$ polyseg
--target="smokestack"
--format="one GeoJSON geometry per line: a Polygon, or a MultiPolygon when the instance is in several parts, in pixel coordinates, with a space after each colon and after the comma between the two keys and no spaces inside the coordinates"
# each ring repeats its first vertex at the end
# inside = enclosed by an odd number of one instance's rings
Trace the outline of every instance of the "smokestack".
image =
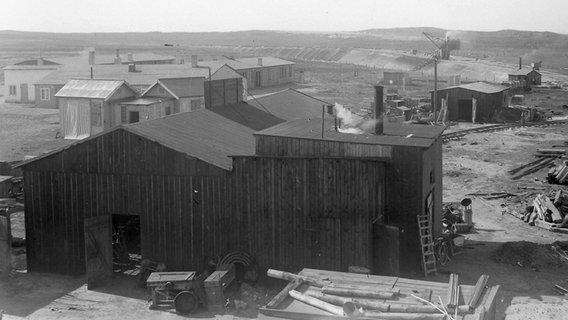
{"type": "Polygon", "coordinates": [[[262,58],[258,58],[258,66],[263,66],[262,58]]]}
{"type": "Polygon", "coordinates": [[[89,65],[95,65],[95,50],[90,50],[89,53],[89,65]]]}
{"type": "Polygon", "coordinates": [[[375,108],[374,112],[375,122],[375,128],[374,133],[377,134],[382,134],[383,132],[383,115],[384,111],[383,102],[383,86],[377,85],[375,87],[375,108]]]}
{"type": "Polygon", "coordinates": [[[196,55],[192,55],[191,58],[191,64],[193,68],[196,68],[198,65],[198,56],[196,55]]]}
{"type": "Polygon", "coordinates": [[[519,70],[522,69],[522,57],[519,57],[519,70]]]}
{"type": "Polygon", "coordinates": [[[132,73],[132,72],[136,72],[136,65],[132,63],[128,64],[128,71],[132,73]]]}

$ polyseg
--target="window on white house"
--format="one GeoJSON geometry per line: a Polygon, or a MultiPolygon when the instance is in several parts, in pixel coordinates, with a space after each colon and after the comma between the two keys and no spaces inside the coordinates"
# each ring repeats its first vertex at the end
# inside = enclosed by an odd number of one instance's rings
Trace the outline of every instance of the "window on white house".
{"type": "Polygon", "coordinates": [[[94,126],[102,126],[102,101],[91,101],[91,125],[94,126]]]}
{"type": "Polygon", "coordinates": [[[10,96],[14,96],[17,95],[16,86],[14,85],[10,85],[9,88],[9,94],[10,96]]]}
{"type": "Polygon", "coordinates": [[[128,123],[127,114],[127,107],[125,106],[121,106],[121,123],[124,124],[128,123]]]}
{"type": "Polygon", "coordinates": [[[165,115],[170,115],[171,113],[171,106],[167,106],[166,108],[165,106],[165,115]]]}
{"type": "Polygon", "coordinates": [[[47,101],[51,100],[50,99],[50,89],[48,88],[41,88],[40,91],[40,100],[47,101]]]}
{"type": "Polygon", "coordinates": [[[293,70],[292,66],[290,66],[288,67],[289,71],[289,76],[291,79],[292,75],[292,68],[293,70]]]}
{"type": "Polygon", "coordinates": [[[267,69],[267,78],[268,80],[272,80],[272,73],[270,69],[267,69]]]}
{"type": "Polygon", "coordinates": [[[285,78],[286,76],[286,69],[285,67],[281,67],[280,69],[281,73],[280,78],[285,78]]]}

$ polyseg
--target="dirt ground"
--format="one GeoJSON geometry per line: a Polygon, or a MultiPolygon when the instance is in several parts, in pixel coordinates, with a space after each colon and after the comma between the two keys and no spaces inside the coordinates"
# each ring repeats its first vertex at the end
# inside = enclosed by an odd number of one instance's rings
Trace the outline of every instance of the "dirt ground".
{"type": "MultiPolygon", "coordinates": [[[[553,289],[556,283],[568,288],[568,267],[566,261],[543,259],[543,249],[535,244],[550,244],[556,241],[568,241],[568,234],[552,233],[536,227],[532,227],[507,212],[520,211],[539,193],[550,194],[561,188],[566,190],[566,186],[549,185],[545,180],[546,168],[515,181],[505,171],[534,160],[533,152],[538,148],[546,148],[566,140],[568,124],[545,127],[528,127],[497,132],[471,134],[443,145],[444,161],[444,201],[459,201],[469,193],[484,192],[509,192],[517,196],[490,201],[473,196],[474,231],[466,235],[465,248],[432,280],[447,281],[451,272],[460,274],[460,283],[473,285],[481,274],[489,274],[489,286],[501,285],[501,292],[496,319],[518,320],[525,319],[568,319],[568,304],[565,298],[553,289]],[[529,242],[511,245],[520,247],[519,260],[508,248],[505,261],[495,258],[505,244],[519,241],[529,242]],[[525,263],[527,256],[532,259],[530,264],[525,263]],[[535,247],[538,254],[530,254],[535,247]]],[[[0,308],[4,314],[4,319],[82,319],[86,318],[109,319],[184,319],[170,310],[149,310],[149,292],[136,286],[135,281],[119,275],[109,286],[97,291],[87,291],[83,276],[74,277],[42,274],[25,273],[25,256],[20,253],[14,260],[19,270],[0,277],[0,308]]],[[[20,160],[27,155],[38,155],[71,142],[54,138],[59,125],[57,110],[35,108],[25,105],[0,104],[0,160],[20,160]]],[[[347,66],[316,64],[306,72],[306,82],[297,87],[301,90],[332,102],[336,101],[354,107],[370,105],[373,98],[372,84],[376,82],[376,72],[370,68],[359,71],[357,75],[347,66]]],[[[233,309],[222,315],[215,315],[204,310],[193,316],[200,318],[231,319],[254,318],[258,316],[257,306],[266,304],[284,284],[272,282],[249,287],[237,297],[250,303],[246,309],[233,309]]],[[[549,107],[562,110],[562,104],[568,104],[568,91],[539,89],[526,98],[550,103],[549,107]]],[[[13,215],[14,236],[23,236],[23,213],[13,215]]],[[[461,123],[447,128],[448,131],[462,130],[476,125],[461,123]]],[[[417,87],[413,93],[427,92],[427,88],[417,87]]],[[[403,276],[421,278],[420,273],[403,276]]]]}

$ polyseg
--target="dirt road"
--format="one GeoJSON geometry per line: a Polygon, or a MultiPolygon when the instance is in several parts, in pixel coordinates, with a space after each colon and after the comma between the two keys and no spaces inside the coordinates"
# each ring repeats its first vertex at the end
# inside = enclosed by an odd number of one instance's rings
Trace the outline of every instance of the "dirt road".
{"type": "Polygon", "coordinates": [[[35,108],[30,105],[12,104],[4,103],[3,98],[0,98],[0,161],[16,161],[21,160],[26,156],[36,156],[44,152],[56,149],[73,142],[69,140],[59,139],[55,139],[56,134],[59,129],[59,113],[57,109],[49,109],[35,108]]]}

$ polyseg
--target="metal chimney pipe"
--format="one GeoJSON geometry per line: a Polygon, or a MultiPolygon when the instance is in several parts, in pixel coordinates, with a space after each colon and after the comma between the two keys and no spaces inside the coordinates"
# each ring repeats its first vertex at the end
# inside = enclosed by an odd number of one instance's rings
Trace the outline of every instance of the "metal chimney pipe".
{"type": "Polygon", "coordinates": [[[384,87],[379,85],[375,85],[375,108],[374,112],[375,124],[375,128],[374,133],[377,134],[383,134],[383,116],[384,112],[383,99],[383,91],[384,87]]]}
{"type": "Polygon", "coordinates": [[[519,70],[522,69],[522,57],[519,57],[519,70]]]}

